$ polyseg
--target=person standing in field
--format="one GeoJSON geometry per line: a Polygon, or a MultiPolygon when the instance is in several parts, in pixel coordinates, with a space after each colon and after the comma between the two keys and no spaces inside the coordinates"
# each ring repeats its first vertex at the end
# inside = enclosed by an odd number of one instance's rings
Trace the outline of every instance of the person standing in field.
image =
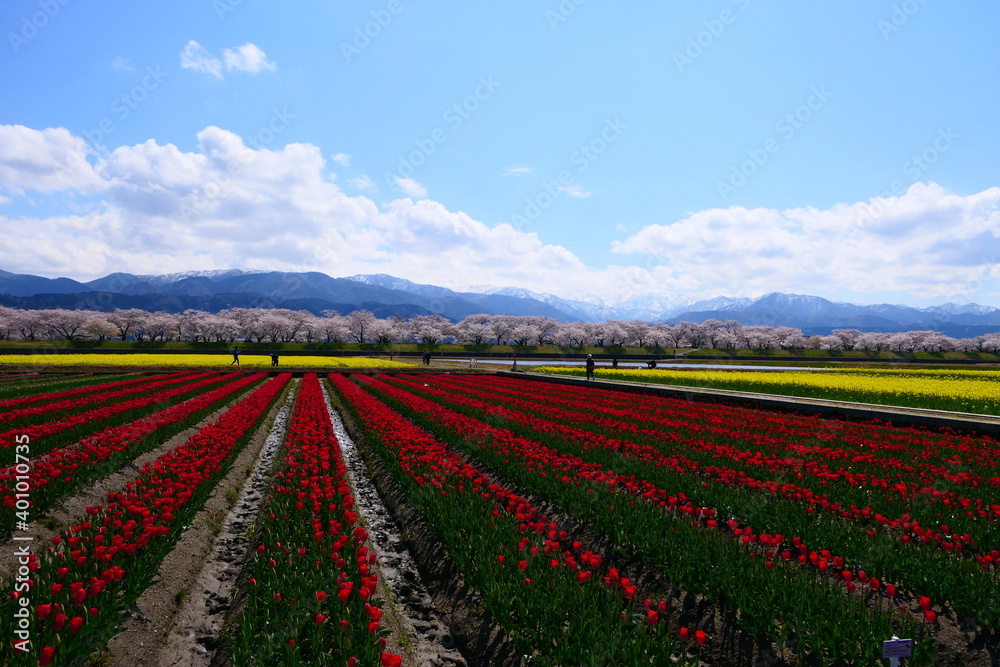
{"type": "Polygon", "coordinates": [[[233,360],[230,365],[237,364],[235,365],[240,366],[239,355],[240,351],[239,351],[238,347],[234,347],[233,354],[233,360]]]}
{"type": "Polygon", "coordinates": [[[276,353],[272,353],[270,354],[271,360],[271,366],[277,366],[280,364],[278,363],[279,355],[276,353]]]}
{"type": "Polygon", "coordinates": [[[595,376],[595,363],[593,358],[591,354],[587,354],[586,367],[587,380],[594,380],[595,376]]]}

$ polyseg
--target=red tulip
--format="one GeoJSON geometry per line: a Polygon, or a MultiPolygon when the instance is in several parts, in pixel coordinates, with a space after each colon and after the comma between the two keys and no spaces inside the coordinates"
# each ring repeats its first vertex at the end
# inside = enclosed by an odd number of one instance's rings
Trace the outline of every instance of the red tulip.
{"type": "Polygon", "coordinates": [[[75,634],[80,631],[83,625],[84,621],[83,617],[77,617],[71,618],[69,626],[69,631],[71,634],[75,634]]]}
{"type": "Polygon", "coordinates": [[[63,613],[59,613],[55,616],[53,626],[56,631],[60,631],[64,626],[67,620],[67,616],[63,613]]]}
{"type": "Polygon", "coordinates": [[[680,638],[684,641],[687,641],[689,638],[689,632],[688,628],[684,627],[683,627],[679,629],[679,634],[680,638]]]}
{"type": "Polygon", "coordinates": [[[695,634],[696,643],[700,646],[704,644],[707,638],[705,631],[697,630],[695,634]]]}
{"type": "Polygon", "coordinates": [[[40,667],[44,667],[50,664],[55,656],[55,647],[47,646],[41,649],[38,663],[40,667]]]}
{"type": "Polygon", "coordinates": [[[922,610],[926,611],[931,609],[932,603],[931,598],[926,596],[919,596],[919,605],[922,610]]]}
{"type": "Polygon", "coordinates": [[[323,625],[325,621],[325,617],[322,613],[317,613],[314,618],[314,623],[317,625],[323,625]]]}
{"type": "Polygon", "coordinates": [[[926,609],[924,613],[925,620],[929,623],[936,623],[937,617],[936,612],[930,609],[926,609]]]}

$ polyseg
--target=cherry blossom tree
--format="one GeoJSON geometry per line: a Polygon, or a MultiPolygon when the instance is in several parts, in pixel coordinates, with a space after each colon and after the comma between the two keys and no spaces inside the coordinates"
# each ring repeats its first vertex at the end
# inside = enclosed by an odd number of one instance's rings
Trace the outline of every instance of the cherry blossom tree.
{"type": "Polygon", "coordinates": [[[126,341],[131,334],[134,337],[136,331],[142,329],[144,320],[150,314],[147,312],[134,307],[129,309],[117,309],[106,316],[107,320],[117,327],[121,341],[126,341]]]}
{"type": "Polygon", "coordinates": [[[71,340],[83,339],[85,333],[83,329],[84,324],[94,315],[93,311],[58,309],[41,311],[45,314],[45,318],[51,329],[50,337],[73,341],[71,340]]]}
{"type": "Polygon", "coordinates": [[[485,314],[476,314],[468,316],[456,324],[452,330],[457,342],[465,344],[481,345],[489,342],[493,335],[490,325],[490,316],[485,314]]]}
{"type": "Polygon", "coordinates": [[[436,344],[440,342],[445,338],[452,335],[452,326],[449,320],[439,315],[434,314],[432,315],[422,315],[411,318],[410,323],[414,337],[420,342],[427,344],[436,344]]]}
{"type": "Polygon", "coordinates": [[[540,337],[540,331],[536,324],[526,319],[516,323],[510,333],[510,338],[516,346],[522,347],[530,344],[540,337]]]}
{"type": "Polygon", "coordinates": [[[321,319],[318,325],[326,343],[345,343],[350,337],[350,328],[348,318],[333,310],[325,310],[321,319]]]}
{"type": "Polygon", "coordinates": [[[87,320],[83,325],[83,329],[89,337],[102,341],[112,338],[119,335],[119,329],[105,317],[101,316],[96,316],[87,320]]]}
{"type": "Polygon", "coordinates": [[[351,313],[347,316],[348,324],[348,330],[350,337],[359,343],[364,343],[377,318],[368,310],[359,310],[351,313]]]}
{"type": "Polygon", "coordinates": [[[496,340],[498,345],[506,345],[510,338],[511,332],[515,324],[514,317],[503,315],[495,315],[491,316],[489,325],[493,336],[496,340]]]}

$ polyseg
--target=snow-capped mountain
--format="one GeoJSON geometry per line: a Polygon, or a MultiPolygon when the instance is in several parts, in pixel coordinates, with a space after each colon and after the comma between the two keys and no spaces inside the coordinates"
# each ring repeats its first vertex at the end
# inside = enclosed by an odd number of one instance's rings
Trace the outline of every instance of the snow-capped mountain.
{"type": "Polygon", "coordinates": [[[954,337],[968,337],[1000,330],[1000,309],[976,304],[949,303],[923,308],[889,304],[857,305],[808,295],[773,293],[756,298],[718,297],[687,304],[683,297],[657,292],[611,302],[592,295],[570,299],[517,287],[481,286],[465,291],[417,283],[385,274],[361,275],[338,279],[319,272],[300,273],[235,269],[154,275],[112,274],[84,283],[64,278],[50,278],[0,271],[0,304],[21,308],[77,308],[109,310],[131,308],[177,312],[190,308],[216,312],[223,308],[246,307],[308,309],[317,314],[329,309],[344,313],[366,308],[381,317],[437,313],[455,322],[473,314],[548,316],[563,322],[578,320],[600,322],[614,319],[700,323],[710,319],[735,320],[743,325],[762,324],[797,327],[809,335],[829,332],[836,328],[854,328],[865,331],[937,330],[954,337]]]}

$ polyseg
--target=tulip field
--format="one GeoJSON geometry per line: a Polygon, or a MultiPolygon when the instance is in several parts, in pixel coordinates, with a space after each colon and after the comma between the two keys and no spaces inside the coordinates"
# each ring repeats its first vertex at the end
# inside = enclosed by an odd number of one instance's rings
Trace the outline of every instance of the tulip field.
{"type": "MultiPolygon", "coordinates": [[[[265,434],[278,437],[227,596],[225,624],[203,654],[167,655],[164,645],[148,646],[150,664],[208,664],[212,656],[234,665],[416,665],[395,571],[384,571],[349,473],[349,450],[392,505],[404,545],[422,535],[469,592],[432,610],[449,624],[449,610],[464,604],[490,628],[490,642],[454,633],[467,664],[582,665],[881,664],[882,642],[895,636],[914,639],[914,655],[903,664],[989,665],[1000,659],[1000,443],[987,436],[836,420],[489,374],[291,373],[191,369],[167,374],[0,378],[0,570],[2,582],[0,663],[14,665],[118,664],[115,652],[188,529],[202,521],[223,482],[247,478],[244,460],[262,448],[265,434]],[[487,644],[499,653],[479,656],[469,647],[487,644]],[[353,442],[334,427],[343,418],[353,442]]],[[[168,606],[195,592],[193,582],[163,598],[168,606]]],[[[416,579],[438,569],[418,555],[416,579]]],[[[426,581],[436,596],[451,588],[426,581]]]]}
{"type": "MultiPolygon", "coordinates": [[[[1000,415],[1000,373],[995,370],[849,368],[780,372],[698,370],[693,364],[688,370],[654,369],[598,368],[596,375],[600,379],[700,387],[932,409],[981,414],[1000,415]]],[[[585,376],[585,370],[577,367],[541,366],[531,370],[546,374],[585,376]]]]}
{"type": "MultiPolygon", "coordinates": [[[[19,366],[26,365],[41,367],[62,366],[110,367],[191,367],[221,367],[234,366],[232,353],[214,354],[132,353],[110,354],[76,353],[60,353],[56,354],[0,354],[0,366],[7,365],[19,366]]],[[[399,368],[413,365],[408,363],[370,357],[348,357],[305,355],[279,355],[279,366],[318,368],[349,368],[366,367],[399,368]]],[[[268,353],[244,353],[240,355],[240,366],[259,367],[270,367],[272,362],[268,353]]]]}

